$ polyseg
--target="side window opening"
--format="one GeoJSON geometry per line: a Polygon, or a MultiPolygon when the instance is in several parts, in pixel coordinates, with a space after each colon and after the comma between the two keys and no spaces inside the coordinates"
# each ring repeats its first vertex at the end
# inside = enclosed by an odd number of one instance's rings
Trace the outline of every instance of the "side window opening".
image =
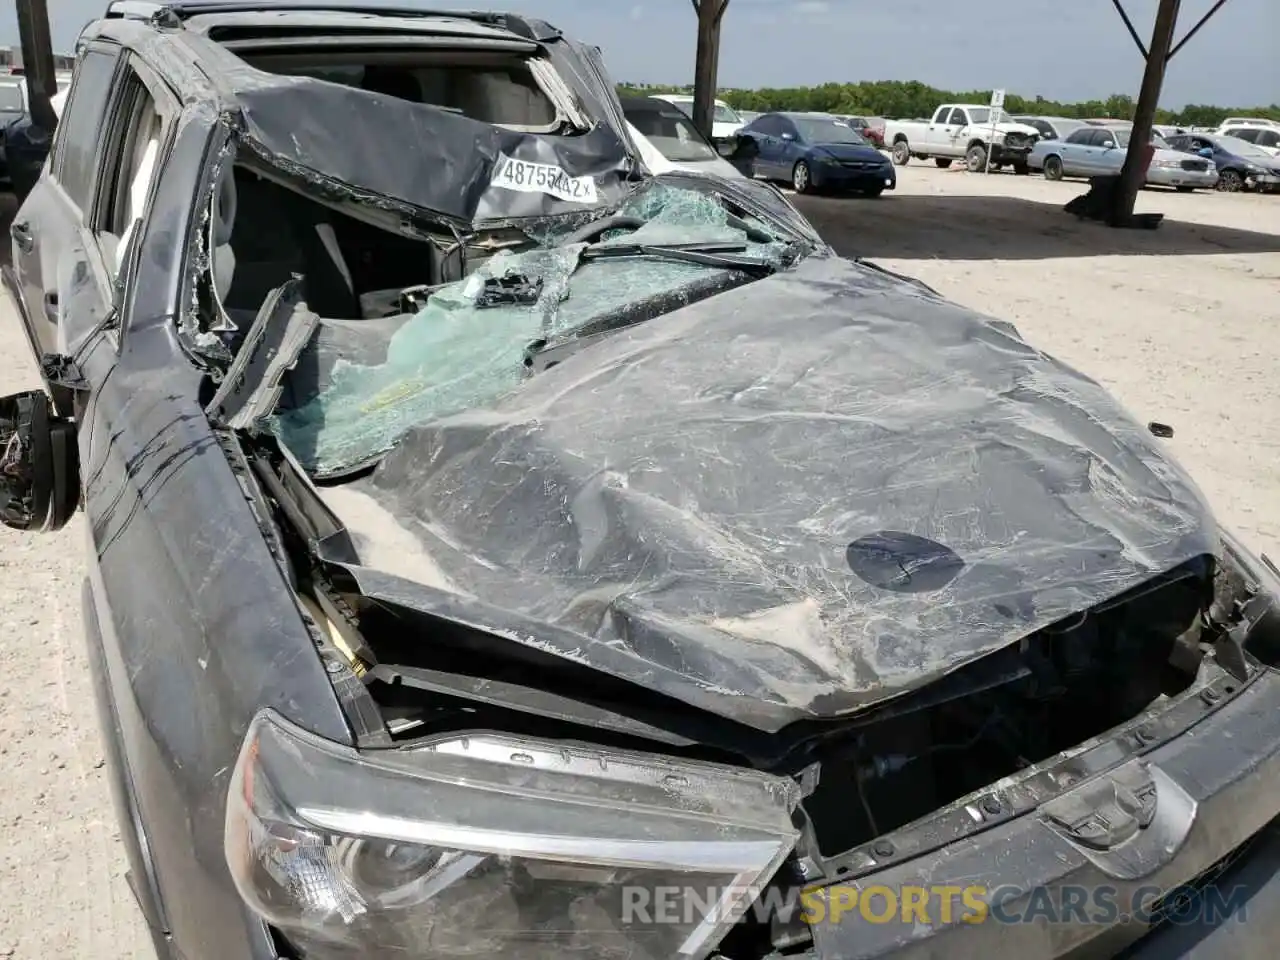
{"type": "Polygon", "coordinates": [[[93,230],[97,234],[108,267],[114,275],[119,271],[123,255],[133,233],[140,228],[157,175],[162,133],[162,118],[156,103],[142,80],[132,69],[126,68],[102,144],[104,163],[93,219],[93,230]]]}
{"type": "Polygon", "coordinates": [[[88,210],[92,204],[98,153],[114,75],[120,55],[120,48],[91,46],[80,55],[67,103],[54,135],[49,163],[54,176],[68,196],[83,210],[88,210]]]}
{"type": "Polygon", "coordinates": [[[266,72],[320,79],[411,102],[431,104],[486,123],[531,132],[554,132],[565,120],[583,129],[591,126],[577,99],[549,61],[538,57],[475,51],[395,52],[370,53],[354,50],[322,53],[258,54],[246,52],[240,56],[252,66],[266,72]]]}

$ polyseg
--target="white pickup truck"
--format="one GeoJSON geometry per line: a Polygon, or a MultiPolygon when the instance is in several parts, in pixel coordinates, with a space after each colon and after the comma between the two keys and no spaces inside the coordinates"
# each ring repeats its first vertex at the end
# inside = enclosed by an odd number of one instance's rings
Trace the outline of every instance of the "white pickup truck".
{"type": "Polygon", "coordinates": [[[902,167],[913,157],[920,159],[933,158],[939,167],[948,168],[954,160],[961,159],[971,172],[982,172],[988,168],[988,151],[992,170],[1009,164],[1018,175],[1028,173],[1026,157],[1040,136],[1035,127],[1013,121],[1002,109],[970,104],[944,104],[937,109],[931,119],[926,121],[887,121],[884,133],[885,143],[892,151],[894,162],[902,167]]]}

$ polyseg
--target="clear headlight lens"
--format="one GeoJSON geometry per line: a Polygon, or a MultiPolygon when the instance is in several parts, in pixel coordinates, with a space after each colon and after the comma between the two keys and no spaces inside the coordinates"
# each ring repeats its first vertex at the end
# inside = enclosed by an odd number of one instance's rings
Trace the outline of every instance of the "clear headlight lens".
{"type": "Polygon", "coordinates": [[[520,738],[494,733],[443,737],[412,749],[360,752],[307,734],[268,710],[261,713],[248,732],[231,785],[227,808],[226,855],[237,889],[252,909],[290,938],[309,960],[381,956],[547,960],[582,955],[598,960],[700,959],[710,953],[790,852],[798,835],[791,818],[800,794],[795,781],[732,768],[582,745],[520,738]]]}

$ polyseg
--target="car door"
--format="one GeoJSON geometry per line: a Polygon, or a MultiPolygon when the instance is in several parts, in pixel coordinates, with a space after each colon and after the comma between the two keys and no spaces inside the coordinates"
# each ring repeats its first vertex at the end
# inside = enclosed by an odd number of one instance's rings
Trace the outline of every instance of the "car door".
{"type": "Polygon", "coordinates": [[[944,132],[947,138],[940,143],[938,151],[943,156],[961,157],[965,155],[967,144],[970,137],[970,120],[966,111],[958,107],[951,110],[944,132]]]}
{"type": "Polygon", "coordinates": [[[1062,159],[1064,176],[1078,176],[1085,175],[1088,168],[1088,157],[1087,152],[1091,138],[1095,132],[1093,128],[1083,127],[1072,132],[1063,143],[1059,152],[1062,159]]]}
{"type": "Polygon", "coordinates": [[[755,173],[766,180],[778,177],[778,164],[780,122],[776,115],[766,115],[758,118],[749,125],[746,131],[755,140],[759,152],[755,160],[755,173]]]}
{"type": "Polygon", "coordinates": [[[779,117],[780,128],[778,157],[779,165],[778,176],[783,179],[790,180],[796,163],[807,156],[807,147],[802,136],[794,123],[788,117],[779,117]]]}
{"type": "Polygon", "coordinates": [[[1095,150],[1092,155],[1093,166],[1092,175],[1106,175],[1119,174],[1122,169],[1127,150],[1120,146],[1118,135],[1115,131],[1104,129],[1095,132],[1095,150]]]}
{"type": "Polygon", "coordinates": [[[64,298],[75,294],[83,297],[91,288],[91,281],[99,279],[101,260],[94,255],[84,212],[91,208],[97,183],[98,145],[114,75],[122,58],[120,46],[94,41],[79,54],[71,93],[42,175],[15,216],[10,228],[12,244],[12,268],[4,268],[4,281],[20,311],[33,354],[69,353],[69,346],[83,330],[68,329],[64,298]]]}
{"type": "Polygon", "coordinates": [[[947,121],[951,111],[950,107],[944,106],[939,108],[928,124],[923,136],[924,143],[927,149],[932,150],[944,143],[949,142],[950,136],[947,121]]]}

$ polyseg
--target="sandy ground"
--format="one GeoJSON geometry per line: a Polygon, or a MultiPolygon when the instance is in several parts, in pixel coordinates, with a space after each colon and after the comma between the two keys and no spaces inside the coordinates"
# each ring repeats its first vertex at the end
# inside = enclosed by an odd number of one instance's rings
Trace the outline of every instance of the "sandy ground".
{"type": "MultiPolygon", "coordinates": [[[[845,254],[872,257],[923,280],[961,303],[1017,323],[1026,337],[1109,385],[1138,417],[1171,423],[1177,432],[1170,445],[1197,477],[1224,519],[1257,549],[1280,549],[1280,399],[1280,197],[1143,193],[1141,205],[1170,217],[1157,233],[1119,232],[1077,222],[1057,208],[1083,187],[1006,175],[983,177],[913,164],[901,171],[901,190],[877,200],[799,197],[799,204],[834,245],[845,254]]],[[[0,958],[143,958],[152,955],[125,880],[84,658],[78,603],[85,531],[76,523],[56,536],[24,537],[0,527],[0,630],[0,765],[12,778],[0,801],[0,958]]],[[[7,300],[0,305],[0,386],[6,392],[34,383],[26,346],[7,300]]]]}

